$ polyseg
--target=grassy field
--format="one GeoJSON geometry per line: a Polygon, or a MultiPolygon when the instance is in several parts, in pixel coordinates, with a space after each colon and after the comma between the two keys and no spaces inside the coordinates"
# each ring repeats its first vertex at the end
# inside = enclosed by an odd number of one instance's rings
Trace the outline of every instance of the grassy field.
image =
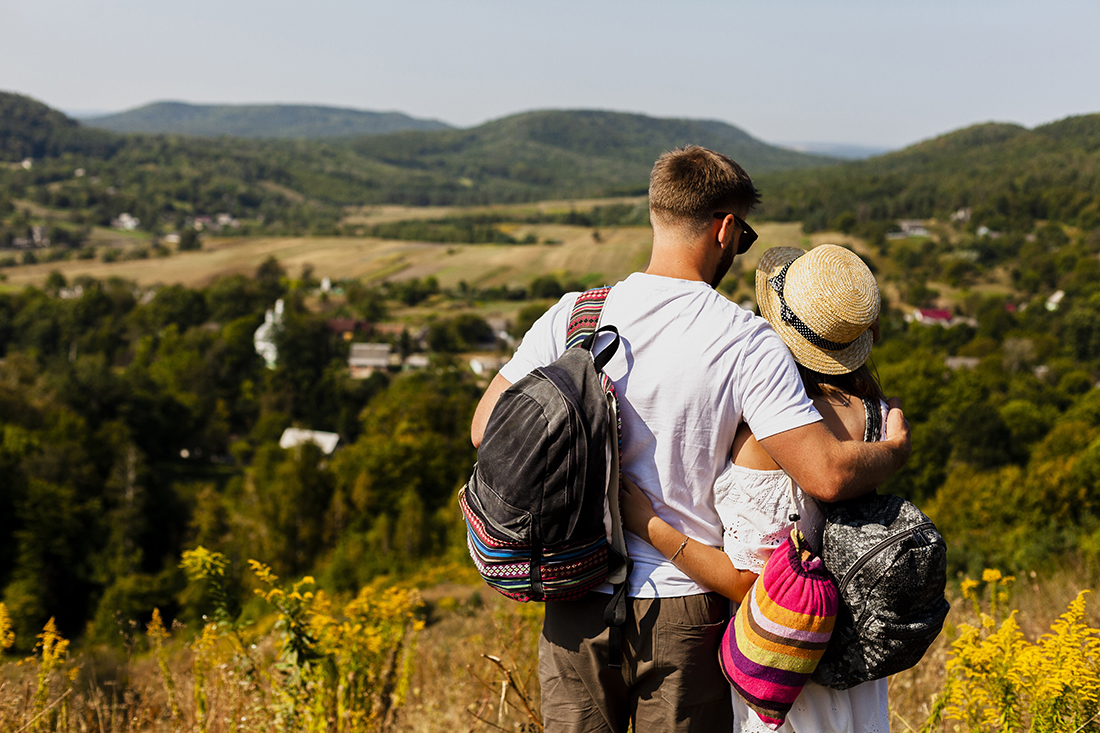
{"type": "MultiPolygon", "coordinates": [[[[551,224],[506,224],[501,226],[516,239],[532,234],[541,242],[553,241],[561,244],[504,245],[443,244],[350,237],[226,237],[205,239],[201,252],[173,252],[170,257],[154,257],[105,263],[99,260],[72,260],[0,268],[8,287],[41,286],[50,272],[57,270],[70,280],[82,274],[98,278],[120,277],[145,285],[176,283],[194,287],[206,285],[220,275],[252,274],[263,260],[273,256],[296,278],[306,265],[312,266],[315,277],[356,278],[370,281],[435,276],[443,287],[455,287],[462,280],[475,287],[526,286],[535,278],[547,274],[614,282],[647,265],[652,239],[649,227],[592,228],[551,224]]],[[[742,268],[751,269],[764,249],[774,246],[805,246],[823,241],[841,242],[842,236],[813,235],[812,239],[804,236],[798,224],[759,223],[760,241],[743,259],[742,268]]],[[[112,246],[124,246],[121,238],[111,240],[112,246]]],[[[387,211],[379,216],[394,217],[397,212],[387,211]]]]}
{"type": "MultiPolygon", "coordinates": [[[[262,262],[273,256],[294,279],[309,266],[315,278],[356,279],[368,282],[435,277],[443,289],[456,288],[462,281],[474,288],[529,286],[535,278],[548,275],[593,286],[614,283],[647,266],[653,235],[648,226],[585,227],[556,224],[528,224],[521,221],[535,213],[581,212],[612,204],[638,204],[644,196],[613,199],[569,200],[485,207],[430,207],[380,206],[349,209],[344,223],[367,226],[402,221],[488,214],[516,218],[497,226],[518,242],[532,236],[539,244],[448,244],[363,237],[207,237],[201,251],[172,252],[170,256],[129,259],[127,255],[150,246],[150,234],[95,228],[89,243],[100,254],[96,259],[60,261],[0,268],[0,290],[17,291],[28,285],[41,287],[51,272],[58,271],[70,281],[83,274],[100,280],[117,277],[145,286],[170,283],[202,288],[221,275],[253,274],[262,262]],[[116,262],[102,262],[102,254],[112,249],[119,253],[116,262]]],[[[863,241],[838,233],[803,234],[799,223],[753,222],[761,238],[749,253],[738,258],[724,288],[737,303],[755,299],[749,277],[763,251],[774,246],[812,247],[827,242],[847,245],[863,254],[870,254],[863,241]]],[[[513,320],[524,302],[501,301],[477,305],[474,309],[483,317],[513,320]]],[[[879,277],[886,297],[897,302],[895,286],[879,277]]],[[[395,317],[417,317],[415,313],[390,313],[395,317]]]]}
{"type": "Polygon", "coordinates": [[[510,214],[520,217],[535,213],[550,214],[574,211],[585,212],[597,207],[619,204],[637,205],[646,201],[646,196],[634,196],[602,199],[552,200],[540,202],[515,204],[460,207],[453,206],[415,207],[396,205],[381,205],[357,207],[349,209],[343,223],[354,225],[371,225],[401,221],[431,219],[453,216],[467,216],[483,214],[510,214]]]}

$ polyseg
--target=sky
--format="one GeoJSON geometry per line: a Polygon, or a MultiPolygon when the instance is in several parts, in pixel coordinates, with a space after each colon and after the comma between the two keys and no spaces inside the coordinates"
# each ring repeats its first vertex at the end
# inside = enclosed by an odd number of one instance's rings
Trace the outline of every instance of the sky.
{"type": "Polygon", "coordinates": [[[399,112],[465,127],[533,109],[608,109],[656,116],[722,120],[770,143],[823,142],[897,148],[984,121],[1012,122],[1031,127],[1075,114],[1100,112],[1100,0],[677,0],[386,0],[316,0],[312,3],[262,0],[0,0],[0,90],[25,94],[66,112],[120,111],[163,99],[196,103],[303,103],[399,112]]]}

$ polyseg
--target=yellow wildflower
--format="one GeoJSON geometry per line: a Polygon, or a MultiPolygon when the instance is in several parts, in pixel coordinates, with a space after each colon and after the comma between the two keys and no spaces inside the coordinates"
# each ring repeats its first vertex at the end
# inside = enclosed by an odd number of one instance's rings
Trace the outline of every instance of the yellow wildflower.
{"type": "Polygon", "coordinates": [[[15,636],[12,630],[10,618],[5,605],[0,602],[0,651],[10,648],[14,644],[15,636]]]}

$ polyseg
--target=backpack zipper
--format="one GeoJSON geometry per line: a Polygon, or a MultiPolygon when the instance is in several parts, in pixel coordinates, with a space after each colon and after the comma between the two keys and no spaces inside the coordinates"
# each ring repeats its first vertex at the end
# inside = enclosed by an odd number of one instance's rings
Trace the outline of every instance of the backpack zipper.
{"type": "Polygon", "coordinates": [[[922,534],[925,529],[935,527],[932,522],[928,521],[886,538],[862,555],[846,574],[838,585],[838,592],[842,595],[855,574],[873,558],[892,545],[917,534],[922,534]]]}
{"type": "MultiPolygon", "coordinates": [[[[901,641],[926,637],[931,635],[928,628],[926,626],[915,630],[911,629],[890,631],[886,630],[882,632],[885,637],[892,639],[901,641]]],[[[940,630],[936,630],[937,636],[940,630]]]]}

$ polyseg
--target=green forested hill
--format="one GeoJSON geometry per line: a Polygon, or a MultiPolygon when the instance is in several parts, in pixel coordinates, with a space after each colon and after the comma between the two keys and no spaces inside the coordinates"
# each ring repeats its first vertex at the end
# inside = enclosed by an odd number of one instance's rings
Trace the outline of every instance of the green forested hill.
{"type": "Polygon", "coordinates": [[[28,97],[0,92],[0,161],[18,161],[27,158],[39,158],[56,157],[68,153],[100,157],[112,154],[122,142],[117,137],[100,131],[86,129],[62,113],[28,97]]]}
{"type": "Polygon", "coordinates": [[[404,130],[437,130],[450,128],[448,124],[435,120],[418,119],[398,112],[379,112],[313,105],[202,105],[165,101],[114,114],[86,118],[82,121],[87,126],[121,133],[181,134],[210,137],[227,136],[255,138],[316,138],[388,133],[404,130]]]}
{"type": "Polygon", "coordinates": [[[943,217],[963,207],[972,208],[972,221],[994,229],[1029,228],[1034,220],[1054,220],[1091,229],[1100,225],[1100,114],[1072,117],[1029,130],[1016,125],[988,123],[956,131],[888,155],[811,172],[794,172],[762,177],[765,193],[763,215],[784,220],[801,220],[821,229],[848,215],[860,220],[943,217]]]}
{"type": "Polygon", "coordinates": [[[656,119],[640,115],[597,111],[538,111],[503,118],[472,129],[430,133],[416,132],[361,138],[351,143],[351,148],[362,156],[389,164],[409,174],[443,176],[452,188],[450,194],[462,200],[472,197],[479,188],[490,193],[491,199],[512,198],[516,201],[541,191],[557,196],[588,196],[619,193],[645,193],[653,161],[664,151],[687,144],[699,144],[724,152],[740,162],[750,173],[821,166],[835,163],[834,159],[800,153],[768,145],[733,126],[715,121],[656,119]]]}
{"type": "Polygon", "coordinates": [[[0,158],[13,162],[34,157],[32,170],[0,169],[0,195],[79,213],[83,222],[106,223],[124,211],[139,217],[143,227],[154,228],[192,216],[224,212],[257,225],[245,231],[333,232],[342,206],[385,203],[418,204],[482,204],[560,198],[604,196],[645,191],[652,162],[660,152],[685,143],[700,143],[732,154],[752,172],[821,165],[833,160],[770,147],[732,126],[717,122],[655,119],[637,115],[585,111],[529,113],[506,118],[467,130],[414,131],[328,140],[268,140],[137,134],[120,135],[84,128],[58,112],[23,96],[0,93],[2,140],[9,140],[0,158]],[[88,175],[74,178],[75,169],[88,175]]]}

